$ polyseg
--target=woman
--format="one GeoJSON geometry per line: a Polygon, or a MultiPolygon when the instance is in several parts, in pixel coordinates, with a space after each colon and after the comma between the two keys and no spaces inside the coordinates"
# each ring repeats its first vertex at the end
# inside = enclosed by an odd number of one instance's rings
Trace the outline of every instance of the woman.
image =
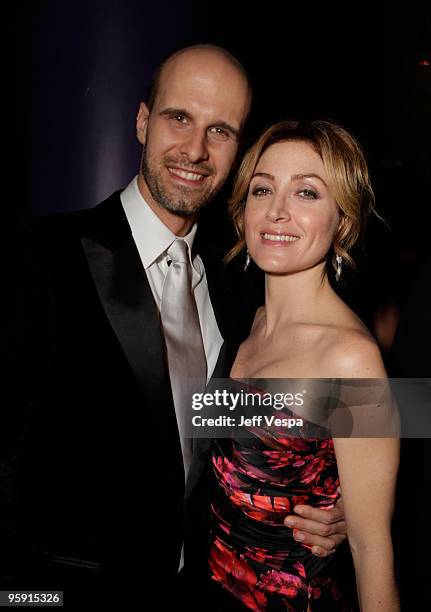
{"type": "MultiPolygon", "coordinates": [[[[230,375],[233,379],[304,378],[316,379],[387,378],[378,347],[363,323],[335,292],[328,278],[333,266],[337,280],[345,267],[354,263],[349,253],[360,236],[366,215],[373,211],[373,194],[364,157],[356,141],[342,127],[323,121],[304,123],[284,121],[268,128],[247,153],[238,172],[230,209],[240,240],[230,254],[231,258],[247,247],[247,257],[265,272],[265,306],[257,311],[251,333],[239,350],[230,375]]],[[[399,604],[393,569],[393,555],[390,528],[399,455],[398,438],[298,438],[270,435],[264,429],[254,428],[250,439],[217,440],[213,447],[212,531],[209,564],[213,582],[224,600],[223,609],[278,610],[351,610],[331,572],[332,559],[317,559],[283,524],[283,516],[297,501],[321,507],[333,507],[339,497],[338,483],[341,488],[361,610],[368,612],[376,610],[397,611],[399,604]]]]}

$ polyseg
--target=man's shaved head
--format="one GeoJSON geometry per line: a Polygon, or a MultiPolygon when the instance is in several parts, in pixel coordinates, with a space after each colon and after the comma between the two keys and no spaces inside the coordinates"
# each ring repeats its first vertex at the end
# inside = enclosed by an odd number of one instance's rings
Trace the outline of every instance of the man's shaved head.
{"type": "Polygon", "coordinates": [[[157,68],[153,75],[148,92],[147,101],[147,106],[151,112],[158,93],[161,79],[166,68],[173,63],[179,58],[184,55],[189,55],[196,58],[200,55],[204,57],[217,56],[221,59],[225,60],[242,75],[246,82],[248,87],[251,106],[252,89],[249,76],[240,62],[225,48],[210,44],[198,44],[182,48],[173,53],[164,60],[157,68]]]}

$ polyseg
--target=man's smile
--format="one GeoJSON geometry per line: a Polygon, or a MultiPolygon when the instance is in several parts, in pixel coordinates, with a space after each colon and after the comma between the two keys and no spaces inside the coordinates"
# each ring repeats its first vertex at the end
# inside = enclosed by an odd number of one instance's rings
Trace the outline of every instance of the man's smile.
{"type": "Polygon", "coordinates": [[[186,184],[191,185],[196,185],[203,182],[208,175],[201,173],[188,171],[180,168],[174,167],[167,167],[170,174],[174,179],[186,184]]]}

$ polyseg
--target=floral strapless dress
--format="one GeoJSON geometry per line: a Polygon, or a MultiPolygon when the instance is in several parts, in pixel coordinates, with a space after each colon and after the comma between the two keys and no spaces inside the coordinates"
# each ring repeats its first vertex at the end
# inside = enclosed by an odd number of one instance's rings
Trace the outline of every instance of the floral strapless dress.
{"type": "Polygon", "coordinates": [[[333,508],[339,496],[337,489],[339,481],[332,438],[307,438],[307,423],[297,435],[291,429],[287,437],[284,428],[253,428],[248,438],[230,438],[214,440],[212,450],[212,476],[210,516],[211,530],[209,565],[211,579],[233,597],[232,608],[259,612],[294,611],[346,611],[355,609],[344,594],[333,570],[336,553],[325,558],[320,558],[312,554],[310,548],[294,539],[292,530],[283,525],[286,514],[293,513],[293,506],[301,503],[320,508],[333,508]]]}

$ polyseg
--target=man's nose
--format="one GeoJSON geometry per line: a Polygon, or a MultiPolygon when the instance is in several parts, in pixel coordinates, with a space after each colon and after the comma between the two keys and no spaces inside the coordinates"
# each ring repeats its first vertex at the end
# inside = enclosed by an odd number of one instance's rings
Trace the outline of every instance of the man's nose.
{"type": "Polygon", "coordinates": [[[180,150],[181,154],[187,156],[190,162],[195,163],[208,160],[209,156],[207,146],[207,135],[205,130],[194,129],[180,145],[180,150]]]}

